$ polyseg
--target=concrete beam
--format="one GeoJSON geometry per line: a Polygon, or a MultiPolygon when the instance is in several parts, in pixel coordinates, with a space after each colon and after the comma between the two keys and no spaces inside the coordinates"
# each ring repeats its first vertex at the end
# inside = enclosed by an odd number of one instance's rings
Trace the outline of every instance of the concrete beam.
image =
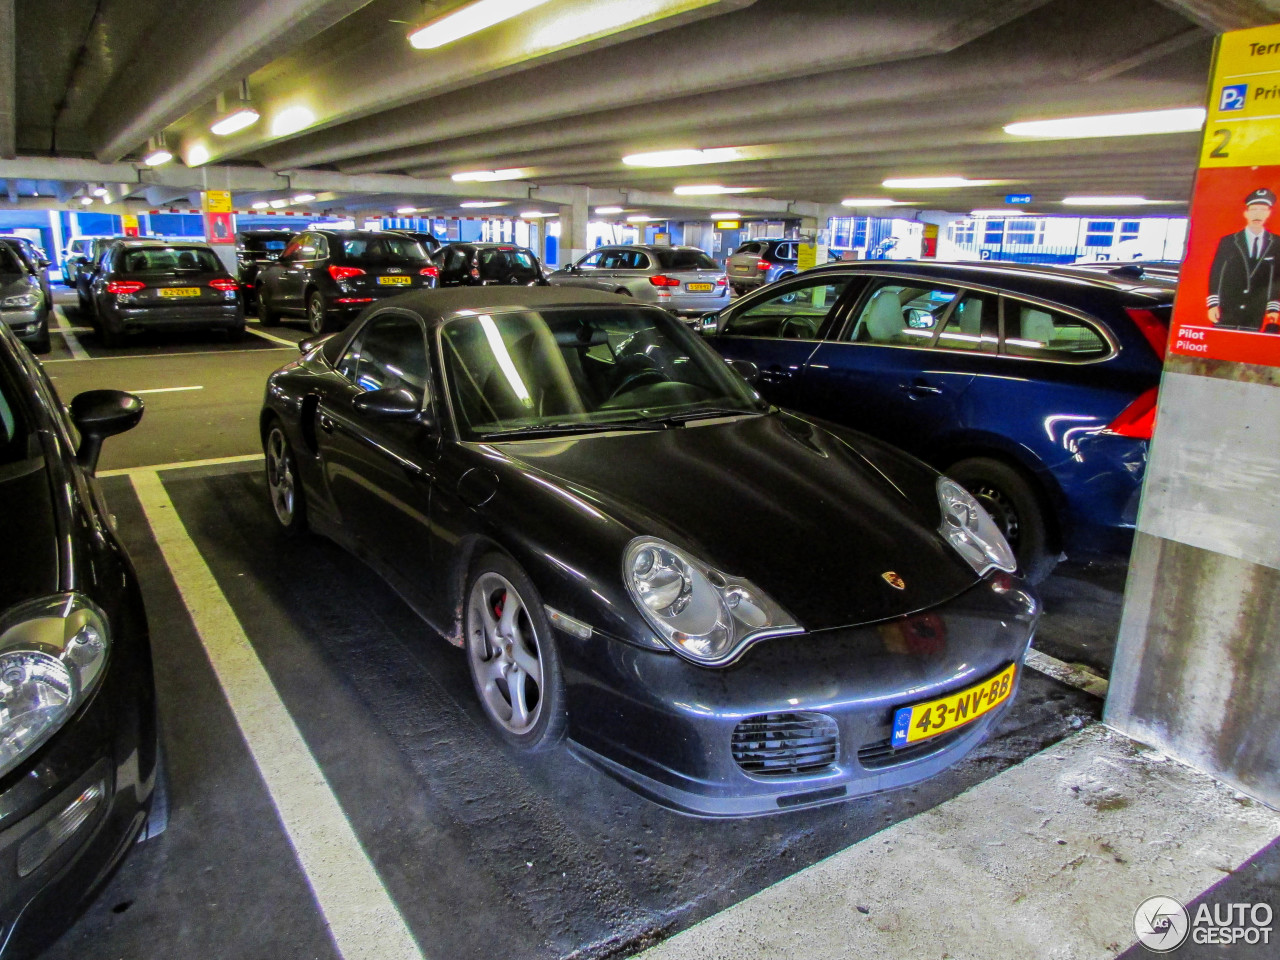
{"type": "Polygon", "coordinates": [[[217,3],[184,5],[182,29],[176,31],[170,18],[164,16],[144,46],[148,53],[121,70],[102,97],[94,116],[93,140],[95,156],[106,162],[116,162],[152,136],[269,62],[365,5],[370,0],[221,0],[217,3]]]}
{"type": "Polygon", "coordinates": [[[1214,32],[1224,32],[1276,23],[1280,18],[1280,4],[1272,0],[1157,0],[1162,4],[1183,14],[1193,21],[1214,32]]]}

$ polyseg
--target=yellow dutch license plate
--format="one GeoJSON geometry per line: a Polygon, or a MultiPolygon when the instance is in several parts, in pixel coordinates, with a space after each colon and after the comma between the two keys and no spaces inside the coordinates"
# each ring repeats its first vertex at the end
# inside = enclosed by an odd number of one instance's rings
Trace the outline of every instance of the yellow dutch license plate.
{"type": "Polygon", "coordinates": [[[707,292],[713,290],[713,285],[709,283],[690,283],[685,286],[687,290],[695,292],[707,292]]]}
{"type": "Polygon", "coordinates": [[[1017,665],[1011,665],[1003,671],[979,684],[943,698],[898,709],[895,713],[892,740],[893,747],[897,748],[941,734],[973,721],[1003,703],[1012,692],[1017,665]]]}
{"type": "Polygon", "coordinates": [[[412,281],[409,276],[379,276],[378,283],[382,285],[410,285],[412,281]]]}
{"type": "Polygon", "coordinates": [[[162,297],[197,297],[201,295],[200,288],[184,287],[182,288],[164,288],[158,291],[162,297]]]}

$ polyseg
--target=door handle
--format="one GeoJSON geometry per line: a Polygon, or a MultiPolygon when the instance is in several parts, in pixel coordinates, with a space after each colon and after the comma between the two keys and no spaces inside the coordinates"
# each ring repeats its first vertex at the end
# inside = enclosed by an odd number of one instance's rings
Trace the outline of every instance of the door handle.
{"type": "Polygon", "coordinates": [[[333,420],[326,414],[320,413],[318,417],[318,421],[321,428],[327,434],[332,433],[335,425],[333,420]]]}
{"type": "Polygon", "coordinates": [[[901,385],[912,397],[922,397],[930,395],[940,395],[944,392],[941,388],[930,384],[922,380],[915,380],[908,384],[901,385]]]}
{"type": "Polygon", "coordinates": [[[766,382],[773,383],[788,380],[793,376],[793,372],[776,365],[765,369],[760,372],[760,379],[766,382]]]}

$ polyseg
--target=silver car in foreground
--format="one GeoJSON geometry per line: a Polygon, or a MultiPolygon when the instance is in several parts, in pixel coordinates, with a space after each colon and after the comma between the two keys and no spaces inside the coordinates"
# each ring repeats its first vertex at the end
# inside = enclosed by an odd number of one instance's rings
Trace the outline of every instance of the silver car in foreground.
{"type": "Polygon", "coordinates": [[[658,245],[601,246],[576,262],[550,274],[547,279],[554,285],[585,287],[632,296],[638,301],[656,305],[678,315],[697,316],[721,309],[729,303],[729,284],[723,267],[698,247],[658,245]]]}

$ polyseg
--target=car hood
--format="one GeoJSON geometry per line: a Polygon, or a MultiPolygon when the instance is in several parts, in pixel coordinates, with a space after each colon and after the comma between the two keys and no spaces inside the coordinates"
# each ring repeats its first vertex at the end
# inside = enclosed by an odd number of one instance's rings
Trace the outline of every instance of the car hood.
{"type": "Polygon", "coordinates": [[[0,501],[7,505],[0,513],[0,542],[5,546],[0,552],[0,610],[7,609],[15,603],[55,593],[59,590],[58,529],[49,478],[43,457],[36,457],[0,467],[0,501]]]}
{"type": "Polygon", "coordinates": [[[9,296],[20,295],[31,292],[32,285],[25,275],[0,274],[0,296],[9,296]]]}
{"type": "MultiPolygon", "coordinates": [[[[937,534],[938,504],[913,502],[851,443],[797,416],[776,414],[691,423],[665,430],[498,444],[494,446],[517,471],[540,474],[540,488],[553,484],[574,497],[584,497],[636,535],[655,535],[674,543],[727,574],[751,579],[811,631],[878,621],[922,610],[954,597],[977,582],[977,576],[937,534]]],[[[931,477],[914,489],[934,489],[931,477]]]]}

